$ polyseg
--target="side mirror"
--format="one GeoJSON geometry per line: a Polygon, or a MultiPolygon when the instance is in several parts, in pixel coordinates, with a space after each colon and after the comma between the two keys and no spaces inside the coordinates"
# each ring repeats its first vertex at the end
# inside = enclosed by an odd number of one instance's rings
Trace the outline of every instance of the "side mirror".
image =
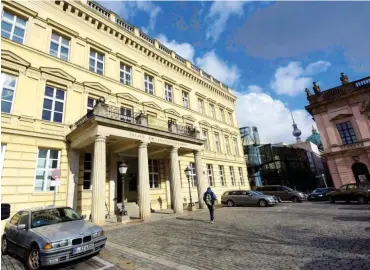
{"type": "Polygon", "coordinates": [[[83,219],[86,219],[86,215],[82,215],[81,218],[81,219],[85,220],[83,219]]]}
{"type": "Polygon", "coordinates": [[[11,210],[10,204],[4,203],[2,203],[1,206],[1,220],[4,220],[9,218],[10,216],[10,208],[11,210]]]}
{"type": "Polygon", "coordinates": [[[23,230],[27,229],[27,228],[26,224],[18,224],[17,226],[17,230],[23,230]]]}

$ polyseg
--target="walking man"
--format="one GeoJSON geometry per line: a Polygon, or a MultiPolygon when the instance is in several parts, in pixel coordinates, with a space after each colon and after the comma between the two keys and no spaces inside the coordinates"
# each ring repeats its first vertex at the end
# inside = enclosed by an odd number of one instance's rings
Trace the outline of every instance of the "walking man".
{"type": "Polygon", "coordinates": [[[211,189],[212,188],[208,187],[206,192],[204,193],[203,198],[203,199],[207,206],[209,210],[210,214],[210,218],[212,225],[214,222],[214,204],[217,198],[215,194],[211,189]]]}

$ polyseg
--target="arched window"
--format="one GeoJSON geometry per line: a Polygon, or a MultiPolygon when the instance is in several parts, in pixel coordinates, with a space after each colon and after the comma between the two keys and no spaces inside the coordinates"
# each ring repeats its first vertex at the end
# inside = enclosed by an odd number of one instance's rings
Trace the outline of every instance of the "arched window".
{"type": "Polygon", "coordinates": [[[370,180],[370,178],[369,171],[367,167],[364,163],[356,161],[352,166],[352,170],[356,181],[356,183],[360,184],[370,180]]]}

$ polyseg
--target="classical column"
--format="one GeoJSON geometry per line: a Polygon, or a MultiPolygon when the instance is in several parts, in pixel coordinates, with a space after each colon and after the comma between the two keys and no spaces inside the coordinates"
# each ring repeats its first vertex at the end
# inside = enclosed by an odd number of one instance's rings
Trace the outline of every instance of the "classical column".
{"type": "Polygon", "coordinates": [[[195,159],[195,163],[197,182],[197,187],[199,204],[199,208],[204,209],[205,207],[205,205],[203,199],[203,195],[207,188],[206,183],[204,180],[203,173],[203,168],[201,158],[201,152],[199,151],[195,151],[194,154],[195,159]]]}
{"type": "Polygon", "coordinates": [[[105,196],[106,174],[106,137],[102,135],[97,135],[95,139],[94,149],[93,166],[93,172],[92,195],[92,221],[100,226],[105,224],[105,196]]]}
{"type": "Polygon", "coordinates": [[[112,154],[110,158],[110,164],[109,168],[110,172],[109,185],[109,207],[111,218],[115,214],[117,207],[116,199],[116,195],[117,191],[116,192],[117,186],[117,158],[116,156],[112,154]]]}
{"type": "Polygon", "coordinates": [[[140,219],[147,220],[149,219],[151,214],[150,203],[150,194],[149,179],[148,156],[147,147],[148,143],[143,142],[139,145],[138,158],[138,197],[139,207],[140,219]]]}
{"type": "Polygon", "coordinates": [[[175,213],[183,213],[183,207],[181,197],[181,191],[180,174],[179,170],[178,153],[178,148],[174,147],[171,150],[170,159],[171,157],[171,193],[173,197],[173,204],[172,202],[173,209],[175,213]]]}
{"type": "Polygon", "coordinates": [[[171,176],[170,169],[170,159],[165,159],[165,169],[166,187],[166,193],[167,207],[168,209],[172,209],[172,198],[170,188],[171,188],[170,181],[171,176]]]}
{"type": "Polygon", "coordinates": [[[77,211],[78,191],[78,185],[79,163],[79,152],[72,149],[68,149],[68,165],[69,169],[68,182],[68,190],[67,201],[67,205],[77,211]]]}

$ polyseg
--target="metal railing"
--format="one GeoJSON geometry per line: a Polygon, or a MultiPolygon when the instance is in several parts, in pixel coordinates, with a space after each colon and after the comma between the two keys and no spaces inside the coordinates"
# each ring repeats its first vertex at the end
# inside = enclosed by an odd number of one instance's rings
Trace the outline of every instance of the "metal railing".
{"type": "Polygon", "coordinates": [[[159,130],[193,138],[198,138],[197,130],[195,128],[188,126],[184,126],[173,122],[160,119],[154,116],[144,114],[143,112],[136,112],[122,108],[106,104],[102,102],[97,102],[94,108],[85,115],[75,123],[76,127],[80,126],[94,116],[98,116],[134,125],[143,126],[151,128],[157,130],[159,130]]]}

